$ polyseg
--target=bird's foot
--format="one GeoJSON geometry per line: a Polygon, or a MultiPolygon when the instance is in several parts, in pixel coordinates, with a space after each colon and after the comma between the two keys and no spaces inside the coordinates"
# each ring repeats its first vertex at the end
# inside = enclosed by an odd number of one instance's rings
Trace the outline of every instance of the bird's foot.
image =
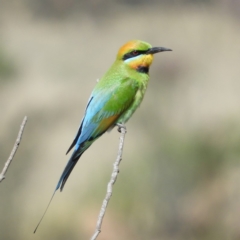
{"type": "Polygon", "coordinates": [[[116,125],[118,126],[118,132],[122,133],[121,132],[121,128],[122,128],[126,131],[124,132],[127,132],[127,130],[125,125],[121,123],[117,123],[116,125]]]}

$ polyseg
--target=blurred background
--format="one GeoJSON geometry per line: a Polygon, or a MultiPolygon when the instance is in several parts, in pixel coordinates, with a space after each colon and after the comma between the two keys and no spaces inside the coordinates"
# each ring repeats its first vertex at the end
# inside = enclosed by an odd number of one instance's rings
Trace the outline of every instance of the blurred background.
{"type": "Polygon", "coordinates": [[[117,153],[119,134],[116,129],[100,138],[83,156],[72,173],[62,193],[57,192],[48,212],[37,233],[33,236],[33,231],[47,204],[69,157],[64,155],[74,138],[90,94],[98,79],[102,76],[112,63],[120,46],[130,39],[145,40],[153,45],[171,48],[173,52],[157,54],[150,71],[151,79],[144,101],[128,124],[121,170],[114,188],[113,194],[105,216],[99,240],[121,239],[156,240],[213,240],[240,239],[240,40],[240,2],[235,0],[173,0],[153,1],[121,0],[117,1],[97,0],[84,1],[76,0],[10,0],[0,2],[0,168],[1,170],[11,151],[24,116],[28,115],[28,120],[20,147],[4,180],[0,185],[0,239],[52,239],[89,239],[94,231],[101,204],[106,193],[106,188],[117,153]]]}

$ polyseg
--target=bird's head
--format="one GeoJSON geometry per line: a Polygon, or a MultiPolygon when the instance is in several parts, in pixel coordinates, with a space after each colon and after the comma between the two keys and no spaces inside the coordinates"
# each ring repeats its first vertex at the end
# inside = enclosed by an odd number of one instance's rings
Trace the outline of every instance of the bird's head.
{"type": "Polygon", "coordinates": [[[126,64],[131,68],[136,70],[136,71],[144,73],[148,73],[149,67],[151,64],[153,60],[153,54],[160,52],[167,51],[171,51],[173,50],[167,48],[161,47],[153,47],[148,43],[143,41],[137,40],[132,40],[123,45],[119,50],[117,56],[117,60],[123,61],[126,64]]]}

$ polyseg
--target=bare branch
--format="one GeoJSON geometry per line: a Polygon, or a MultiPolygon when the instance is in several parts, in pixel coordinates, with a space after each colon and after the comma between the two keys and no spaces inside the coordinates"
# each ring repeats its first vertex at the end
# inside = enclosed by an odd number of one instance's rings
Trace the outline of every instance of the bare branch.
{"type": "Polygon", "coordinates": [[[118,130],[121,134],[120,137],[118,153],[116,160],[113,165],[113,170],[111,176],[111,178],[107,186],[107,192],[102,204],[100,212],[98,218],[96,227],[95,232],[92,237],[91,240],[96,240],[101,231],[101,228],[103,220],[106,210],[108,204],[112,195],[113,187],[114,184],[117,179],[117,176],[119,172],[119,166],[122,159],[122,157],[124,142],[125,135],[127,131],[125,126],[121,124],[118,124],[118,130]]]}
{"type": "Polygon", "coordinates": [[[0,182],[4,180],[5,179],[5,175],[11,163],[20,143],[22,137],[23,131],[27,121],[27,116],[25,116],[21,125],[20,128],[18,135],[13,148],[7,161],[6,162],[4,167],[1,173],[0,174],[0,182]]]}

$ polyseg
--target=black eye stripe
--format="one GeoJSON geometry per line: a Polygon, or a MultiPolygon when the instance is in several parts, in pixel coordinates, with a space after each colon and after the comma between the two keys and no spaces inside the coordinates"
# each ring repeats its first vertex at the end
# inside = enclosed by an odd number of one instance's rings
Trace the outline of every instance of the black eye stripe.
{"type": "Polygon", "coordinates": [[[137,71],[138,72],[148,74],[149,70],[149,67],[145,66],[140,66],[136,69],[137,71]]]}
{"type": "Polygon", "coordinates": [[[149,50],[134,50],[130,52],[125,54],[123,57],[123,60],[127,60],[127,59],[135,57],[142,54],[144,54],[149,50]]]}

